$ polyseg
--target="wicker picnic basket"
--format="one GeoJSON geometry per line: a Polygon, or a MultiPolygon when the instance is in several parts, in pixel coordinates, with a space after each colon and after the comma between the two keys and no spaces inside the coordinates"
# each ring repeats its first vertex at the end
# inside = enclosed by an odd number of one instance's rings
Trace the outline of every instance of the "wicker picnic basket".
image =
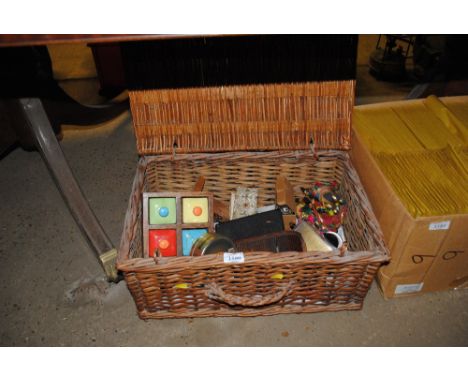
{"type": "Polygon", "coordinates": [[[166,318],[269,315],[281,313],[295,313],[360,309],[378,268],[388,257],[381,232],[358,176],[351,164],[347,151],[350,147],[351,114],[354,101],[354,81],[256,85],[141,91],[130,92],[131,108],[140,158],[126,216],[117,264],[124,276],[141,318],[166,318]],[[320,252],[244,253],[244,263],[224,263],[223,253],[197,257],[145,258],[142,249],[142,191],[187,191],[192,189],[199,176],[206,177],[205,190],[212,192],[217,199],[229,203],[230,193],[240,186],[259,188],[259,206],[275,203],[275,182],[278,175],[286,176],[293,185],[307,187],[315,181],[338,181],[349,208],[344,226],[349,248],[344,254],[338,251],[325,253],[320,252]]]}

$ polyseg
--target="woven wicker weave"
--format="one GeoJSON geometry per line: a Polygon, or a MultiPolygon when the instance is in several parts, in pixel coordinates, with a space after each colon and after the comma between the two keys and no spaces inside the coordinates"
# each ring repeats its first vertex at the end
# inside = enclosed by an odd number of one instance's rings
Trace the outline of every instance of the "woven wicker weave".
{"type": "Polygon", "coordinates": [[[203,88],[138,91],[130,92],[131,108],[139,153],[143,155],[159,153],[172,153],[271,150],[287,150],[308,149],[313,142],[317,149],[350,149],[351,115],[354,97],[354,81],[238,86],[203,88]]]}
{"type": "Polygon", "coordinates": [[[133,296],[141,318],[151,318],[225,316],[247,316],[354,309],[360,309],[375,274],[380,264],[388,260],[381,233],[358,177],[350,163],[347,153],[338,151],[320,151],[317,158],[309,152],[294,151],[290,152],[239,152],[216,154],[186,154],[173,156],[165,155],[140,159],[127,214],[119,255],[118,266],[124,273],[127,284],[133,296]],[[308,186],[313,180],[338,181],[342,186],[344,195],[349,205],[349,213],[345,225],[349,248],[345,255],[315,252],[247,253],[243,264],[224,264],[222,255],[208,255],[200,257],[142,259],[141,216],[141,193],[145,191],[190,190],[200,175],[206,178],[205,188],[213,192],[217,198],[228,202],[230,191],[240,185],[259,187],[259,204],[266,205],[274,202],[276,177],[280,174],[286,177],[294,186],[308,186]]]}

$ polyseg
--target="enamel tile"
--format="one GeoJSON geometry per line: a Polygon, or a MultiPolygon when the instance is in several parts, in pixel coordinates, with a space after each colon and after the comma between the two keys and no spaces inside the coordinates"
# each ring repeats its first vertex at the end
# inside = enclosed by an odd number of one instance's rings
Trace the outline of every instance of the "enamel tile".
{"type": "Polygon", "coordinates": [[[183,223],[207,223],[209,215],[208,214],[208,199],[205,197],[197,198],[193,198],[187,197],[182,199],[183,203],[182,209],[183,215],[183,223]]]}
{"type": "Polygon", "coordinates": [[[149,256],[154,257],[155,252],[158,248],[162,256],[177,256],[177,241],[176,230],[149,230],[149,256]]]}
{"type": "Polygon", "coordinates": [[[184,229],[182,232],[182,237],[183,255],[186,256],[190,255],[190,253],[193,243],[201,236],[208,232],[208,230],[206,229],[184,229]]]}

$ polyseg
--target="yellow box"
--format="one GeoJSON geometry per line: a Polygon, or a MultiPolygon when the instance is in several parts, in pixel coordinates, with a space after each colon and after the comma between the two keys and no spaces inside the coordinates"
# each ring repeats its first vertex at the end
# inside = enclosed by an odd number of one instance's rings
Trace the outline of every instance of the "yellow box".
{"type": "MultiPolygon", "coordinates": [[[[380,268],[377,275],[378,284],[385,298],[399,297],[449,289],[468,287],[468,235],[466,234],[468,225],[468,214],[464,213],[424,217],[413,217],[397,195],[370,150],[369,139],[362,136],[362,129],[353,125],[351,159],[360,177],[384,235],[385,242],[390,251],[391,259],[390,263],[380,268]]],[[[373,115],[381,109],[385,114],[390,108],[397,111],[401,107],[406,108],[410,105],[422,104],[427,100],[412,100],[361,106],[357,107],[361,121],[363,113],[369,110],[373,115]]],[[[451,110],[453,105],[465,104],[468,108],[468,97],[449,97],[441,100],[451,110]]],[[[360,123],[358,119],[353,123],[360,123]]]]}

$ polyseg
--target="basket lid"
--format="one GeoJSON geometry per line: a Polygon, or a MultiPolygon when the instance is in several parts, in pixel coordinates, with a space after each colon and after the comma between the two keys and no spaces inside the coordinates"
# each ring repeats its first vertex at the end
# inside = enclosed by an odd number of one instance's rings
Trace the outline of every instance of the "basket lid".
{"type": "Polygon", "coordinates": [[[309,149],[312,145],[317,149],[333,149],[346,150],[350,149],[351,117],[354,100],[355,80],[338,81],[211,87],[133,91],[129,92],[131,108],[139,155],[170,153],[217,152],[232,151],[269,151],[309,149]]]}

